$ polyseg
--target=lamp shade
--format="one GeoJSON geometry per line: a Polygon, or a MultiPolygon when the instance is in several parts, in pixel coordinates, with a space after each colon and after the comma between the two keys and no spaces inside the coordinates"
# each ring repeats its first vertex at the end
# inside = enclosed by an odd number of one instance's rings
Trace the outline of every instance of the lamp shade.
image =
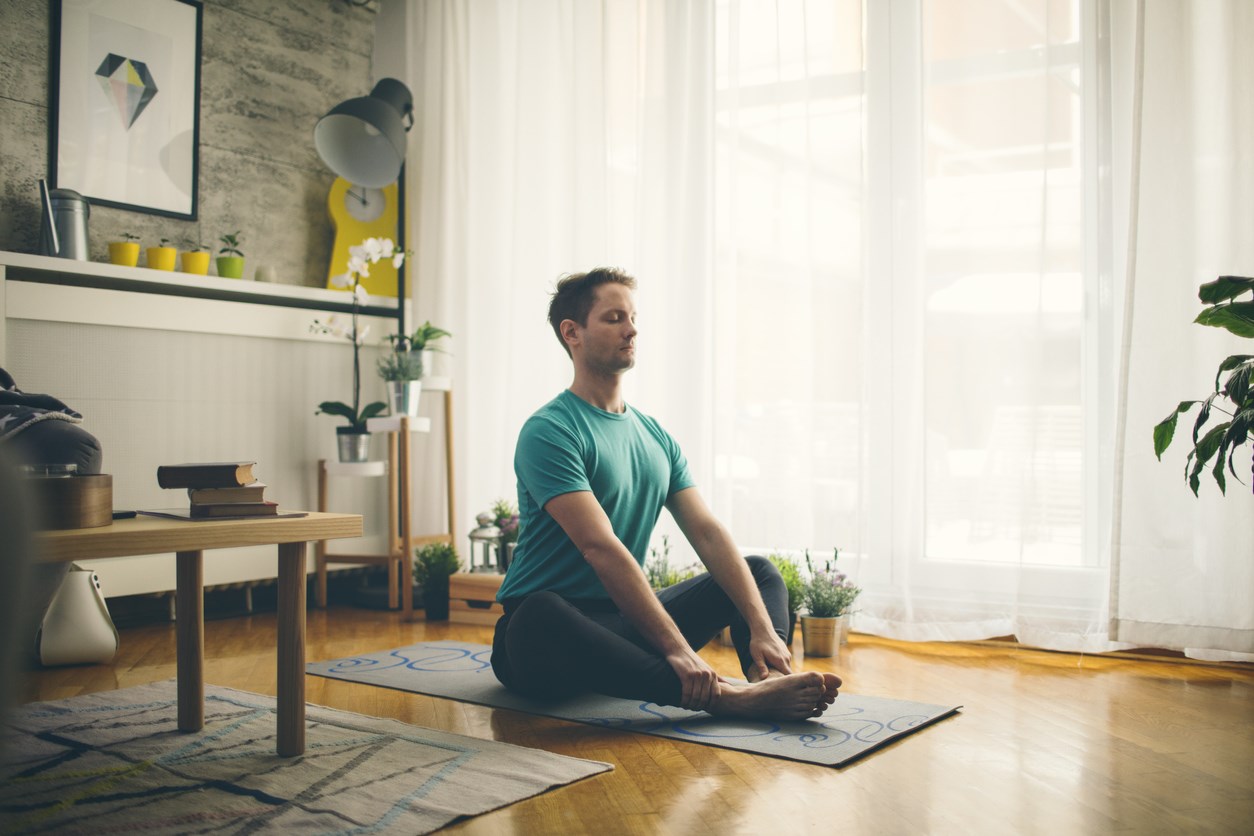
{"type": "Polygon", "coordinates": [[[406,151],[406,133],[413,125],[413,108],[412,95],[405,84],[395,79],[386,78],[379,81],[368,96],[349,99],[334,107],[315,125],[314,138],[316,150],[330,169],[351,183],[372,188],[380,188],[397,181],[406,151]]]}

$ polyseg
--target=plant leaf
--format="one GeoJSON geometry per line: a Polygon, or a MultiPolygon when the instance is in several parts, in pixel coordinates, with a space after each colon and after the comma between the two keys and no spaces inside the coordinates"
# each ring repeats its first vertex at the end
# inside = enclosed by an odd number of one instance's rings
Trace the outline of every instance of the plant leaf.
{"type": "Polygon", "coordinates": [[[375,417],[383,412],[387,407],[386,403],[378,401],[369,404],[362,408],[359,420],[355,423],[363,424],[367,419],[375,417]]]}
{"type": "Polygon", "coordinates": [[[1205,309],[1193,320],[1198,324],[1225,329],[1238,336],[1249,338],[1254,338],[1254,302],[1235,302],[1205,309]]]}
{"type": "Polygon", "coordinates": [[[1231,422],[1225,422],[1210,429],[1197,445],[1195,449],[1196,456],[1189,477],[1189,483],[1196,496],[1198,492],[1199,478],[1207,463],[1216,453],[1231,422]]]}
{"type": "Polygon", "coordinates": [[[1193,428],[1192,439],[1195,446],[1199,445],[1199,436],[1203,426],[1208,419],[1213,401],[1218,393],[1208,397],[1205,401],[1201,402],[1202,406],[1193,428]]]}
{"type": "Polygon", "coordinates": [[[1187,411],[1201,401],[1182,401],[1170,415],[1154,427],[1154,443],[1156,456],[1161,462],[1161,456],[1170,444],[1175,432],[1179,415],[1187,411]]]}
{"type": "Polygon", "coordinates": [[[318,413],[323,413],[346,418],[350,423],[354,423],[355,416],[351,407],[343,402],[335,402],[327,401],[319,404],[318,413]]]}
{"type": "Polygon", "coordinates": [[[1250,390],[1251,373],[1254,372],[1254,362],[1239,365],[1232,373],[1224,384],[1223,393],[1236,404],[1241,405],[1246,399],[1250,390]]]}
{"type": "Polygon", "coordinates": [[[1254,406],[1239,411],[1233,418],[1229,430],[1224,439],[1224,446],[1232,445],[1228,456],[1228,469],[1238,481],[1242,481],[1234,466],[1233,459],[1237,449],[1246,442],[1254,425],[1254,406]]]}
{"type": "Polygon", "coordinates": [[[1215,382],[1215,391],[1220,391],[1219,380],[1223,372],[1238,368],[1240,366],[1254,360],[1254,355],[1232,355],[1225,359],[1218,367],[1215,382]]]}
{"type": "Polygon", "coordinates": [[[1254,278],[1234,276],[1220,276],[1216,280],[1199,285],[1198,298],[1205,304],[1217,304],[1231,299],[1243,293],[1254,290],[1254,278]]]}

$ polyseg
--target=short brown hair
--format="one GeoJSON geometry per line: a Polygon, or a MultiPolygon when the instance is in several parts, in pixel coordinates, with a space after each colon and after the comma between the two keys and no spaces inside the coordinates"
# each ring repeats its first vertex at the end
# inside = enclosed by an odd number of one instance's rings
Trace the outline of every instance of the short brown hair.
{"type": "Polygon", "coordinates": [[[596,292],[601,285],[613,283],[622,285],[634,291],[637,285],[635,278],[617,268],[607,268],[601,267],[584,273],[568,274],[559,279],[551,298],[548,317],[551,327],[567,354],[571,353],[562,336],[559,324],[567,318],[586,327],[589,314],[595,302],[596,292]]]}

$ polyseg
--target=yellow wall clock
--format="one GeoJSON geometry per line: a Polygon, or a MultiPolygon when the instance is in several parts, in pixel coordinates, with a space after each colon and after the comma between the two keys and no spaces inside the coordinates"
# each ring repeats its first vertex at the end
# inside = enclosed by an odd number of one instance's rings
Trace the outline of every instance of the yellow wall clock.
{"type": "MultiPolygon", "coordinates": [[[[334,243],[327,278],[327,288],[333,288],[332,279],[347,272],[350,246],[359,245],[368,238],[389,238],[396,242],[398,225],[397,183],[380,188],[369,188],[353,184],[341,177],[334,181],[328,196],[328,209],[335,231],[334,243]]],[[[397,272],[390,260],[384,259],[370,266],[370,275],[361,281],[367,292],[372,295],[396,297],[397,293],[397,272]]]]}

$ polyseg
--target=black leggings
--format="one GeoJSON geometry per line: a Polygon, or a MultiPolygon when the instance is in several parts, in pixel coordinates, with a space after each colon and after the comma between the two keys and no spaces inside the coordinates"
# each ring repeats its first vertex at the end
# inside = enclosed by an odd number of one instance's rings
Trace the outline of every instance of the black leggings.
{"type": "MultiPolygon", "coordinates": [[[[491,664],[497,677],[507,688],[530,697],[546,700],[562,699],[586,691],[666,705],[679,705],[682,685],[668,662],[607,599],[569,600],[551,592],[541,592],[505,602],[505,613],[496,624],[491,664]]],[[[724,591],[707,572],[658,592],[658,599],[694,650],[699,649],[729,625],[742,669],[746,674],[753,663],[748,651],[750,636],[748,626],[724,591]]],[[[746,559],[776,633],[785,640],[788,627],[787,592],[778,570],[766,558],[751,556],[746,559]]]]}

